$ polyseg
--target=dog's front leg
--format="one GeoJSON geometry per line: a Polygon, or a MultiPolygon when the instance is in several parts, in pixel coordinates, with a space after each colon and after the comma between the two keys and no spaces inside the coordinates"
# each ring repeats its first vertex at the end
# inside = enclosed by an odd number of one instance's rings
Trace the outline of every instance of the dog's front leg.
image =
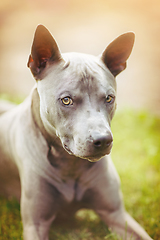
{"type": "MultiPolygon", "coordinates": [[[[114,232],[122,236],[122,239],[127,240],[135,239],[136,240],[152,240],[149,236],[145,231],[124,209],[122,195],[120,189],[119,179],[115,168],[109,156],[100,161],[97,165],[95,169],[96,173],[92,182],[94,183],[92,190],[93,195],[91,199],[91,203],[93,204],[93,208],[101,218],[107,225],[114,232]]],[[[88,196],[90,199],[91,189],[89,193],[86,197],[88,196]]]]}
{"type": "Polygon", "coordinates": [[[59,194],[55,188],[49,184],[43,179],[42,178],[37,176],[33,177],[29,175],[27,181],[24,181],[22,185],[21,206],[21,211],[23,226],[23,232],[24,240],[48,240],[48,234],[50,226],[53,220],[55,219],[57,210],[58,210],[58,206],[57,202],[59,203],[60,201],[59,196],[59,194]],[[56,204],[55,202],[55,198],[59,199],[59,201],[56,200],[56,204]]]}
{"type": "Polygon", "coordinates": [[[51,221],[47,222],[42,221],[38,223],[29,224],[31,225],[24,223],[23,224],[23,239],[26,240],[39,240],[41,239],[46,240],[50,239],[48,237],[50,222],[51,221]]]}
{"type": "Polygon", "coordinates": [[[106,223],[111,230],[121,236],[122,236],[122,239],[127,240],[132,240],[130,239],[137,240],[151,240],[151,238],[149,236],[141,226],[124,210],[123,206],[120,206],[120,207],[110,212],[101,210],[96,212],[100,215],[100,216],[102,220],[106,223]]]}

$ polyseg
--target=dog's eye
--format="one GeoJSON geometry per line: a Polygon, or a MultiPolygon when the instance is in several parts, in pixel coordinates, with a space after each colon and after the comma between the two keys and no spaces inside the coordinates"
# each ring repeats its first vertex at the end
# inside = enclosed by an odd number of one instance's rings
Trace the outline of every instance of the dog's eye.
{"type": "Polygon", "coordinates": [[[65,105],[72,105],[73,104],[73,100],[69,97],[65,97],[61,99],[62,103],[65,105]]]}
{"type": "Polygon", "coordinates": [[[112,102],[114,98],[110,95],[108,95],[106,99],[107,104],[108,103],[111,103],[112,102]]]}

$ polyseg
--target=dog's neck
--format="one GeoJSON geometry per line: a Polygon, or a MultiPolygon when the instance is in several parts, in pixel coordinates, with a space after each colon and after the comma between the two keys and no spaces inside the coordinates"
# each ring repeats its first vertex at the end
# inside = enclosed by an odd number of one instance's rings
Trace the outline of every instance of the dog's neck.
{"type": "Polygon", "coordinates": [[[36,88],[35,88],[32,93],[32,104],[31,106],[33,119],[36,125],[39,129],[46,140],[49,146],[55,146],[57,148],[62,148],[62,145],[60,140],[56,135],[51,137],[47,131],[46,130],[42,121],[40,114],[40,100],[39,95],[36,88]]]}

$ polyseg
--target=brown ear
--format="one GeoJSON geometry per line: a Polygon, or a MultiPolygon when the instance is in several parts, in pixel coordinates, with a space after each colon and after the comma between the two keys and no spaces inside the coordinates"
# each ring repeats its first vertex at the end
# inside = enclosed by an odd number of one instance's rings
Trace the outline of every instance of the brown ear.
{"type": "Polygon", "coordinates": [[[126,68],[126,61],[131,53],[133,46],[135,37],[134,33],[130,32],[122,35],[117,38],[112,42],[109,45],[102,54],[102,59],[105,64],[114,76],[116,76],[122,71],[126,68]]]}
{"type": "Polygon", "coordinates": [[[37,29],[36,29],[32,47],[31,51],[31,55],[29,57],[28,63],[28,67],[30,68],[32,73],[36,79],[38,79],[40,74],[43,70],[45,68],[46,64],[48,61],[57,62],[61,60],[61,56],[60,51],[58,47],[56,42],[48,30],[42,25],[38,25],[37,29]]]}

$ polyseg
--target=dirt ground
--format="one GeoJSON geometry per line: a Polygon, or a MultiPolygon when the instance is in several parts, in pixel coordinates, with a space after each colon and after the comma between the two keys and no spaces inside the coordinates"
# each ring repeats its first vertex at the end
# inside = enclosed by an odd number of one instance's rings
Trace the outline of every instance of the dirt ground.
{"type": "Polygon", "coordinates": [[[23,0],[2,0],[0,3],[0,93],[6,93],[19,96],[27,96],[35,82],[27,66],[27,62],[35,29],[39,23],[43,24],[49,29],[56,39],[62,52],[75,51],[88,53],[98,55],[114,38],[123,33],[129,31],[135,32],[136,36],[136,40],[134,48],[128,63],[128,68],[117,77],[118,91],[118,104],[119,108],[126,107],[145,109],[160,115],[160,26],[160,1],[156,0],[151,1],[147,0],[129,0],[58,0],[23,0]]]}

